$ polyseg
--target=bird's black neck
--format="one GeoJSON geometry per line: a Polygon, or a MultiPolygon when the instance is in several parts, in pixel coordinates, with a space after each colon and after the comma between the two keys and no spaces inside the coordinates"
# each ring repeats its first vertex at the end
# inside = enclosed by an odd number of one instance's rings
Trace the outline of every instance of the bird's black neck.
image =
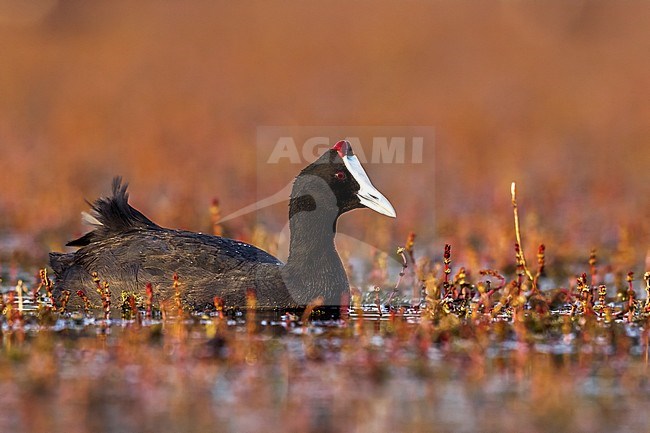
{"type": "Polygon", "coordinates": [[[334,243],[337,222],[339,211],[335,204],[325,203],[309,194],[292,194],[290,205],[290,235],[289,256],[283,271],[283,276],[291,294],[298,303],[306,304],[321,296],[326,305],[339,305],[342,292],[349,290],[347,277],[334,243]]]}
{"type": "Polygon", "coordinates": [[[291,198],[289,215],[290,237],[290,258],[299,259],[303,256],[311,255],[320,256],[325,252],[331,250],[338,256],[334,248],[334,239],[336,232],[336,225],[338,217],[338,213],[337,209],[327,208],[317,203],[315,199],[309,195],[304,195],[295,198],[291,198]]]}

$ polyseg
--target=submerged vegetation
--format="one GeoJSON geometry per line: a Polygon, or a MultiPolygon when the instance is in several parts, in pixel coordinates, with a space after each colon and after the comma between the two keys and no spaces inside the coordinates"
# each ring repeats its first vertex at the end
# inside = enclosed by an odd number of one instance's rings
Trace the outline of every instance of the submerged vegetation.
{"type": "MultiPolygon", "coordinates": [[[[248,308],[234,309],[215,297],[213,310],[192,312],[183,305],[183,275],[170,275],[171,299],[159,299],[149,283],[142,294],[124,293],[116,299],[98,274],[93,275],[94,286],[67,293],[55,302],[47,269],[41,269],[33,282],[18,280],[5,287],[2,299],[2,348],[0,352],[0,420],[4,431],[140,431],[165,432],[218,430],[235,432],[281,430],[285,431],[534,432],[644,431],[649,425],[645,409],[650,401],[649,359],[650,313],[650,271],[639,277],[632,272],[600,265],[595,249],[566,288],[550,279],[545,245],[538,246],[535,264],[527,261],[522,245],[514,184],[512,193],[515,227],[510,270],[456,268],[452,246],[446,243],[438,260],[419,256],[415,233],[410,233],[394,255],[402,265],[396,282],[386,254],[378,253],[362,287],[353,288],[337,320],[320,320],[317,301],[299,316],[290,312],[257,312],[254,290],[247,293],[248,308]],[[86,292],[96,291],[102,303],[94,306],[86,292]],[[68,307],[75,296],[82,308],[68,307]]],[[[215,232],[223,231],[218,222],[219,207],[215,201],[210,210],[215,232]]],[[[14,269],[5,278],[18,279],[14,269]]]]}

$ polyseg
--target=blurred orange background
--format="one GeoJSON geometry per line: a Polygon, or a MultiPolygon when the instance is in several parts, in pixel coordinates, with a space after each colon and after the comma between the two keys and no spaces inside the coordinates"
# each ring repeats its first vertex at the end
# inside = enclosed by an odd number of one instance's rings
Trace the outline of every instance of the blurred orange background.
{"type": "MultiPolygon", "coordinates": [[[[367,169],[376,186],[390,198],[399,214],[396,222],[368,211],[343,218],[343,229],[381,247],[393,249],[413,229],[428,246],[441,252],[443,241],[484,250],[513,249],[510,181],[517,180],[524,237],[532,253],[538,241],[546,242],[550,251],[573,247],[586,257],[593,246],[611,252],[628,242],[634,263],[642,265],[650,240],[650,5],[646,2],[417,2],[312,2],[58,2],[51,0],[27,2],[1,0],[0,11],[0,231],[34,236],[42,247],[60,249],[65,241],[83,231],[78,213],[88,207],[83,201],[109,192],[110,178],[121,173],[131,184],[131,203],[162,225],[209,231],[208,208],[213,197],[219,197],[224,215],[280,190],[295,174],[272,169],[260,172],[255,164],[256,128],[266,125],[298,125],[434,126],[436,142],[424,150],[424,163],[405,166],[401,173],[375,164],[367,169]]],[[[266,213],[263,222],[270,232],[278,231],[286,221],[286,206],[280,204],[266,213]]],[[[239,234],[256,216],[248,216],[230,226],[231,235],[239,234]]]]}

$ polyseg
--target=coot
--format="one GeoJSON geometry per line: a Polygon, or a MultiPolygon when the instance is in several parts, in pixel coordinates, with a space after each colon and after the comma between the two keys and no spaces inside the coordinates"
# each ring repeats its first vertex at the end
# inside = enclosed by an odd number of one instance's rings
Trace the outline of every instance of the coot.
{"type": "Polygon", "coordinates": [[[121,292],[144,294],[146,284],[151,283],[158,300],[173,298],[172,277],[175,273],[179,276],[183,301],[192,308],[200,310],[211,306],[215,296],[219,296],[227,307],[245,306],[247,290],[254,289],[258,307],[273,309],[301,308],[320,297],[325,305],[336,306],[349,290],[348,280],[334,243],[338,216],[354,209],[367,207],[387,216],[395,217],[395,211],[389,201],[373,186],[348,141],[339,141],[314,162],[302,170],[294,181],[289,203],[290,235],[289,255],[286,264],[259,248],[233,239],[160,227],[128,204],[127,184],[123,184],[120,178],[114,178],[112,196],[97,199],[92,205],[91,214],[85,214],[85,220],[94,226],[94,230],[66,245],[80,248],[72,253],[50,253],[50,263],[55,275],[55,297],[67,290],[73,293],[83,289],[92,301],[99,301],[92,278],[94,272],[109,285],[114,300],[121,292]]]}

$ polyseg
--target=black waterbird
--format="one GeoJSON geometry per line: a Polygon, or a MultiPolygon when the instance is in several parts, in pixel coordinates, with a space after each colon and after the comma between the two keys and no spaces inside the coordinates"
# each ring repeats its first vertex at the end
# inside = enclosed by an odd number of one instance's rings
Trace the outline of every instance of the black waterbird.
{"type": "Polygon", "coordinates": [[[194,309],[210,308],[215,296],[219,296],[227,307],[245,307],[247,290],[254,289],[258,307],[268,309],[301,308],[320,297],[326,306],[339,306],[343,295],[349,292],[348,280],[334,243],[337,219],[340,215],[354,209],[366,207],[395,218],[395,211],[389,201],[373,186],[347,141],[340,141],[314,162],[302,170],[294,180],[289,205],[290,245],[286,264],[259,248],[233,239],[160,227],[128,204],[127,185],[114,178],[112,196],[96,199],[89,214],[84,214],[85,221],[93,225],[94,230],[66,245],[80,248],[72,253],[50,253],[50,264],[55,274],[55,297],[66,290],[74,293],[81,289],[96,303],[99,295],[94,293],[93,273],[109,284],[114,298],[122,292],[144,293],[146,283],[151,283],[157,296],[163,300],[173,297],[172,275],[177,273],[182,283],[182,299],[194,309]]]}

